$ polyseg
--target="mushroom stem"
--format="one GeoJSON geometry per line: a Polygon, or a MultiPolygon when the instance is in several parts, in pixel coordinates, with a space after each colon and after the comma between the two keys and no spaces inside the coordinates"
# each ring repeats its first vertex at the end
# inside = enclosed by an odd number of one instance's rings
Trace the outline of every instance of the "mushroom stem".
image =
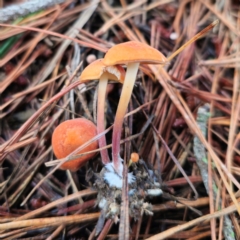
{"type": "Polygon", "coordinates": [[[130,63],[127,65],[127,69],[125,79],[123,85],[122,91],[119,102],[117,110],[113,127],[112,146],[112,159],[114,168],[117,173],[121,176],[122,176],[121,168],[120,167],[121,163],[120,152],[120,146],[121,132],[125,114],[130,100],[135,81],[137,74],[139,63],[130,63]]]}
{"type": "MultiPolygon", "coordinates": [[[[98,134],[102,133],[105,129],[105,105],[106,94],[108,81],[107,74],[103,73],[100,78],[99,84],[98,87],[98,96],[97,115],[97,130],[98,134]]],[[[109,163],[110,161],[107,149],[102,149],[101,151],[100,149],[101,160],[102,158],[102,163],[105,164],[109,163]]],[[[106,146],[106,138],[104,134],[98,141],[99,143],[99,147],[102,148],[106,146]]]]}

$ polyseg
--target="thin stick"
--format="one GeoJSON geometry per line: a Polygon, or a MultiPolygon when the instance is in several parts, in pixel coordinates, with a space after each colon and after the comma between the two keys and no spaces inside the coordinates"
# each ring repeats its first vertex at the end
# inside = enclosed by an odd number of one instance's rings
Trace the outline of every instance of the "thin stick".
{"type": "Polygon", "coordinates": [[[45,227],[59,226],[61,224],[72,224],[81,223],[89,221],[95,220],[99,217],[100,213],[91,213],[89,214],[74,215],[68,216],[62,216],[46,218],[35,219],[27,220],[16,221],[7,223],[0,224],[0,230],[7,230],[19,228],[29,227],[29,226],[33,227],[36,226],[40,228],[45,227]]]}

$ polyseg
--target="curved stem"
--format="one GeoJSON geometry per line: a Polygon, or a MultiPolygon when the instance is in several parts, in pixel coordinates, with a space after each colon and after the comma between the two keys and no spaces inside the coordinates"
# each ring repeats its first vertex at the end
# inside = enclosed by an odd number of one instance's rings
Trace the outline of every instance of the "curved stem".
{"type": "Polygon", "coordinates": [[[120,151],[120,146],[121,132],[124,118],[131,96],[135,81],[137,74],[139,63],[130,63],[127,65],[127,69],[125,78],[117,110],[113,127],[112,146],[112,159],[114,168],[116,172],[120,175],[123,175],[120,171],[121,159],[119,155],[120,151]]]}
{"type": "MultiPolygon", "coordinates": [[[[98,134],[102,133],[105,129],[105,104],[107,85],[108,81],[107,74],[103,73],[100,79],[98,87],[98,96],[97,115],[97,130],[98,134]]],[[[104,149],[100,150],[101,157],[103,164],[106,164],[110,162],[110,161],[107,149],[104,149]]],[[[106,138],[104,134],[98,141],[99,143],[99,147],[101,148],[106,146],[106,138]]]]}

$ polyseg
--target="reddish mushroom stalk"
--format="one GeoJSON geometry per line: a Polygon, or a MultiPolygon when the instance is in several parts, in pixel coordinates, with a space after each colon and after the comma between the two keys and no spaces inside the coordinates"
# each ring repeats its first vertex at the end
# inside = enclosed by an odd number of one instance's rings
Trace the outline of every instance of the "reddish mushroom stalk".
{"type": "Polygon", "coordinates": [[[119,172],[121,161],[120,154],[119,156],[120,151],[120,147],[121,133],[123,123],[125,114],[130,100],[134,85],[138,70],[139,64],[140,63],[130,63],[127,65],[127,69],[125,79],[123,84],[122,93],[119,102],[117,110],[113,127],[112,146],[112,159],[115,171],[117,171],[120,175],[123,174],[119,172]]]}

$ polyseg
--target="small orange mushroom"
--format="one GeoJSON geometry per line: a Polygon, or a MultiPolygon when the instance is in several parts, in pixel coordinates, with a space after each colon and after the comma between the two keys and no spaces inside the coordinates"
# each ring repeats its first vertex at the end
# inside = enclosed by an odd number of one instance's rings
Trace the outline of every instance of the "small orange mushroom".
{"type": "MultiPolygon", "coordinates": [[[[59,159],[64,158],[82,145],[96,136],[97,136],[97,129],[95,125],[90,121],[84,118],[75,118],[77,119],[68,120],[63,122],[55,128],[52,137],[52,145],[55,156],[59,159]]],[[[67,170],[76,171],[97,153],[91,153],[86,155],[85,155],[76,159],[63,163],[60,168],[63,170],[67,170]]],[[[94,141],[77,154],[94,150],[98,148],[98,144],[97,141],[94,141]]]]}
{"type": "Polygon", "coordinates": [[[82,72],[79,80],[81,81],[79,82],[86,82],[90,80],[95,80],[104,81],[104,76],[105,74],[105,78],[117,81],[123,83],[125,75],[125,71],[120,65],[112,66],[108,66],[103,63],[103,59],[98,59],[89,64],[82,72]]]}
{"type": "Polygon", "coordinates": [[[130,162],[129,160],[129,165],[127,166],[131,166],[133,162],[134,163],[138,163],[139,159],[139,154],[135,152],[132,152],[131,155],[130,162]]]}
{"type": "MultiPolygon", "coordinates": [[[[108,80],[110,79],[118,82],[123,83],[123,82],[125,75],[125,71],[122,67],[118,65],[114,66],[108,66],[104,65],[102,59],[98,59],[87,66],[82,72],[82,73],[80,77],[80,82],[85,82],[91,80],[99,80],[98,91],[97,117],[97,130],[98,134],[102,133],[105,129],[104,123],[105,121],[104,113],[107,88],[108,80]]],[[[110,162],[107,149],[103,149],[101,150],[100,151],[101,157],[103,164],[106,164],[110,162]]],[[[99,142],[99,147],[102,148],[106,146],[106,140],[105,136],[103,136],[98,140],[99,142]]]]}
{"type": "Polygon", "coordinates": [[[131,153],[131,161],[135,163],[137,163],[139,160],[139,154],[135,152],[131,153]]]}
{"type": "Polygon", "coordinates": [[[127,64],[127,69],[119,102],[117,110],[113,127],[112,146],[112,158],[115,170],[118,174],[122,174],[120,171],[121,159],[119,154],[120,152],[120,147],[121,131],[125,114],[130,100],[135,81],[140,63],[149,64],[163,64],[167,63],[167,59],[162,53],[148,45],[140,42],[134,41],[127,42],[116,45],[110,49],[108,51],[103,59],[103,63],[108,66],[112,66],[118,64],[127,64]]]}

